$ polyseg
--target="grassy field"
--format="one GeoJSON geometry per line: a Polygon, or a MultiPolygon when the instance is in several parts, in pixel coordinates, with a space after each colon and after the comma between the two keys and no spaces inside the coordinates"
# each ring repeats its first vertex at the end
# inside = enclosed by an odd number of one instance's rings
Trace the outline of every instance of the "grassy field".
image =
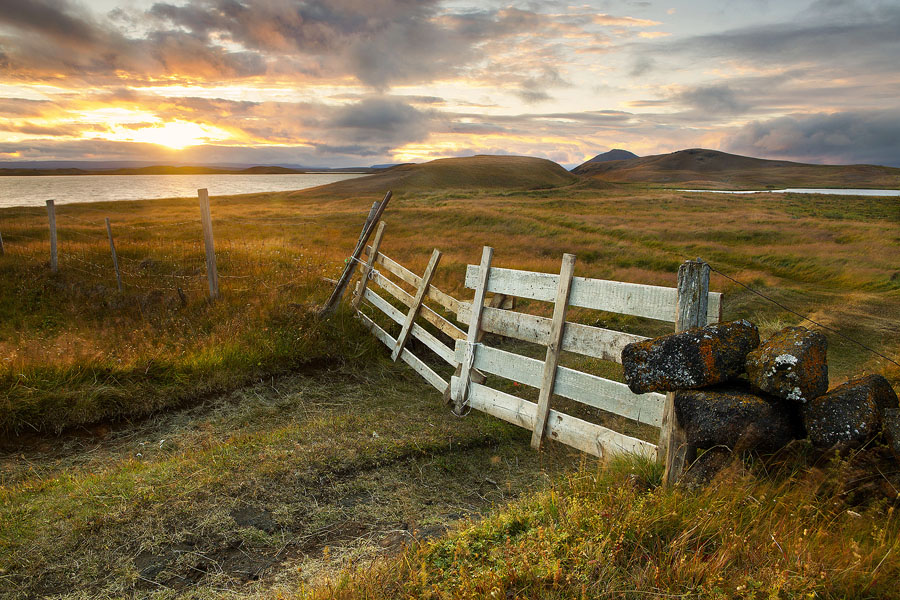
{"type": "MultiPolygon", "coordinates": [[[[399,573],[418,578],[405,594],[489,597],[495,583],[514,594],[520,584],[475,578],[476,588],[460,588],[461,573],[492,552],[514,552],[499,528],[515,514],[503,512],[438,544],[467,544],[459,552],[422,545],[371,567],[371,557],[396,554],[404,541],[437,536],[448,526],[537,489],[519,508],[535,518],[508,540],[525,543],[524,558],[538,552],[543,534],[599,536],[603,524],[560,520],[555,504],[575,511],[584,497],[611,503],[633,465],[599,473],[593,461],[573,475],[583,458],[558,446],[540,454],[528,452],[526,433],[484,417],[452,418],[435,392],[403,366],[387,363],[384,350],[346,311],[324,323],[313,312],[331,290],[321,278],[339,275],[372,201],[383,195],[377,176],[301,192],[212,198],[222,299],[208,303],[197,199],[59,206],[60,273],[49,274],[44,209],[0,210],[5,255],[0,256],[0,386],[0,431],[0,593],[11,598],[63,594],[73,597],[113,597],[134,593],[159,597],[230,597],[234,594],[345,594],[397,590],[399,573]],[[124,271],[124,293],[116,292],[103,221],[110,217],[124,271]],[[447,552],[460,558],[457,567],[445,567],[447,552]]],[[[555,272],[565,251],[577,254],[576,275],[673,286],[680,261],[698,257],[796,310],[894,358],[900,355],[900,235],[896,199],[763,194],[737,198],[628,186],[599,189],[592,183],[561,181],[552,169],[520,189],[486,187],[483,173],[470,182],[452,170],[380,181],[395,184],[382,251],[419,273],[435,246],[444,253],[435,283],[458,298],[472,297],[462,284],[466,264],[478,262],[482,244],[495,247],[494,265],[555,272]],[[461,181],[456,189],[428,189],[432,177],[461,181]]],[[[864,579],[881,551],[897,541],[895,520],[874,519],[885,503],[863,509],[866,525],[826,510],[828,518],[780,511],[789,502],[827,501],[827,493],[793,472],[778,480],[740,479],[736,485],[754,497],[785,498],[781,504],[740,507],[746,535],[754,518],[773,518],[793,533],[779,544],[796,543],[805,523],[817,530],[846,520],[865,560],[824,564],[823,571],[852,582],[819,595],[838,597],[864,579]],[[813,496],[794,496],[788,479],[813,496]]],[[[700,590],[716,598],[711,572],[693,569],[690,582],[676,572],[677,560],[707,538],[684,524],[699,518],[702,498],[636,490],[622,501],[636,520],[678,512],[656,536],[684,544],[680,554],[658,557],[658,580],[642,574],[640,592],[700,590]]],[[[725,318],[750,318],[766,333],[801,320],[715,273],[711,288],[726,292],[725,318]]],[[[882,372],[900,389],[900,368],[827,331],[831,384],[863,372],[882,372]]],[[[633,574],[636,548],[655,548],[642,538],[610,573],[581,569],[579,577],[614,576],[605,592],[588,586],[587,597],[604,596],[633,574]]],[[[659,334],[672,326],[577,310],[574,319],[659,334]]],[[[733,559],[734,570],[762,567],[758,588],[771,589],[784,563],[733,559]]],[[[549,597],[578,595],[577,580],[556,589],[538,577],[520,589],[549,597]]],[[[897,573],[896,550],[877,573],[897,573]]],[[[822,542],[809,562],[822,561],[830,546],[822,542]]],[[[525,303],[522,310],[546,313],[549,307],[525,303]]],[[[642,475],[652,490],[657,473],[642,475]]]]}

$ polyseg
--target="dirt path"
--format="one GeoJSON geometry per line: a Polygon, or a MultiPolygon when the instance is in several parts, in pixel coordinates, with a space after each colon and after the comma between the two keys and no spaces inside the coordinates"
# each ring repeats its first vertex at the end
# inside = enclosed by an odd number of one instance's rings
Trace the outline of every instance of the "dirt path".
{"type": "Polygon", "coordinates": [[[167,598],[200,591],[205,598],[237,591],[250,595],[313,584],[341,568],[400,550],[404,543],[441,534],[447,528],[541,486],[563,469],[577,467],[582,457],[559,446],[541,454],[529,451],[527,433],[478,414],[461,420],[450,415],[437,394],[405,370],[391,366],[364,373],[347,369],[290,376],[253,386],[185,410],[165,414],[129,427],[101,428],[0,453],[0,598],[150,595],[167,590],[167,598]]]}

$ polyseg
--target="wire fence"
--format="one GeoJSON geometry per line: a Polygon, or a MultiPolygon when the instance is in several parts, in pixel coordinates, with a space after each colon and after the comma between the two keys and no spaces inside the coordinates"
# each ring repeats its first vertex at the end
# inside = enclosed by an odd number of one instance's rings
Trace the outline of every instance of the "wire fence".
{"type": "MultiPolygon", "coordinates": [[[[117,269],[125,293],[173,292],[184,302],[187,296],[209,295],[209,267],[204,246],[204,233],[200,213],[194,218],[177,215],[159,220],[159,214],[144,218],[131,215],[109,219],[117,262],[113,257],[110,237],[105,224],[110,212],[90,207],[63,205],[55,207],[58,271],[74,275],[79,284],[117,291],[117,269]]],[[[214,266],[223,294],[275,292],[307,283],[325,274],[339,273],[342,266],[338,261],[298,244],[298,240],[308,236],[312,221],[303,218],[251,215],[212,217],[211,222],[214,239],[214,266]]],[[[50,220],[46,211],[32,208],[6,210],[0,218],[2,254],[20,259],[27,267],[49,268],[51,263],[50,220]]]]}

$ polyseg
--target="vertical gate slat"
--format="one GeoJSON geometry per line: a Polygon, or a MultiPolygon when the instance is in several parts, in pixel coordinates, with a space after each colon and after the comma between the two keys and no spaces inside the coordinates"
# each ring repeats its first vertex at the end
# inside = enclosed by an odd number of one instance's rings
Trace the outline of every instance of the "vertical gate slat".
{"type": "Polygon", "coordinates": [[[400,355],[408,339],[414,321],[417,315],[441,257],[441,252],[436,249],[434,249],[421,281],[412,305],[409,310],[401,331],[397,338],[396,345],[392,353],[392,360],[396,361],[400,355]]]}
{"type": "Polygon", "coordinates": [[[478,341],[478,336],[484,305],[484,301],[490,272],[493,253],[493,247],[485,246],[483,250],[478,280],[475,290],[475,296],[472,303],[472,313],[466,340],[466,345],[463,360],[460,366],[460,383],[453,397],[457,414],[461,411],[465,403],[471,377],[471,373],[474,360],[475,345],[478,341]]]}

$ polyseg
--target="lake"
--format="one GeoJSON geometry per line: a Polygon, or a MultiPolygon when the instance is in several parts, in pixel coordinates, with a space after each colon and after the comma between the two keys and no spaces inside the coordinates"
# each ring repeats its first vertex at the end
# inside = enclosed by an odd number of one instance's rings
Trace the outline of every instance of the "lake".
{"type": "Polygon", "coordinates": [[[33,206],[44,206],[47,199],[54,199],[57,205],[88,202],[153,199],[180,197],[195,197],[199,188],[207,188],[211,196],[231,195],[251,193],[298,190],[363,176],[362,174],[337,173],[310,174],[256,175],[232,175],[210,174],[186,175],[89,175],[67,176],[0,176],[0,207],[33,206]]]}
{"type": "Polygon", "coordinates": [[[680,189],[679,191],[684,192],[698,192],[711,193],[734,194],[777,193],[792,193],[815,194],[838,195],[869,196],[887,197],[890,196],[900,196],[900,190],[882,189],[859,189],[827,188],[788,188],[784,189],[760,190],[739,191],[711,190],[680,189]]]}

